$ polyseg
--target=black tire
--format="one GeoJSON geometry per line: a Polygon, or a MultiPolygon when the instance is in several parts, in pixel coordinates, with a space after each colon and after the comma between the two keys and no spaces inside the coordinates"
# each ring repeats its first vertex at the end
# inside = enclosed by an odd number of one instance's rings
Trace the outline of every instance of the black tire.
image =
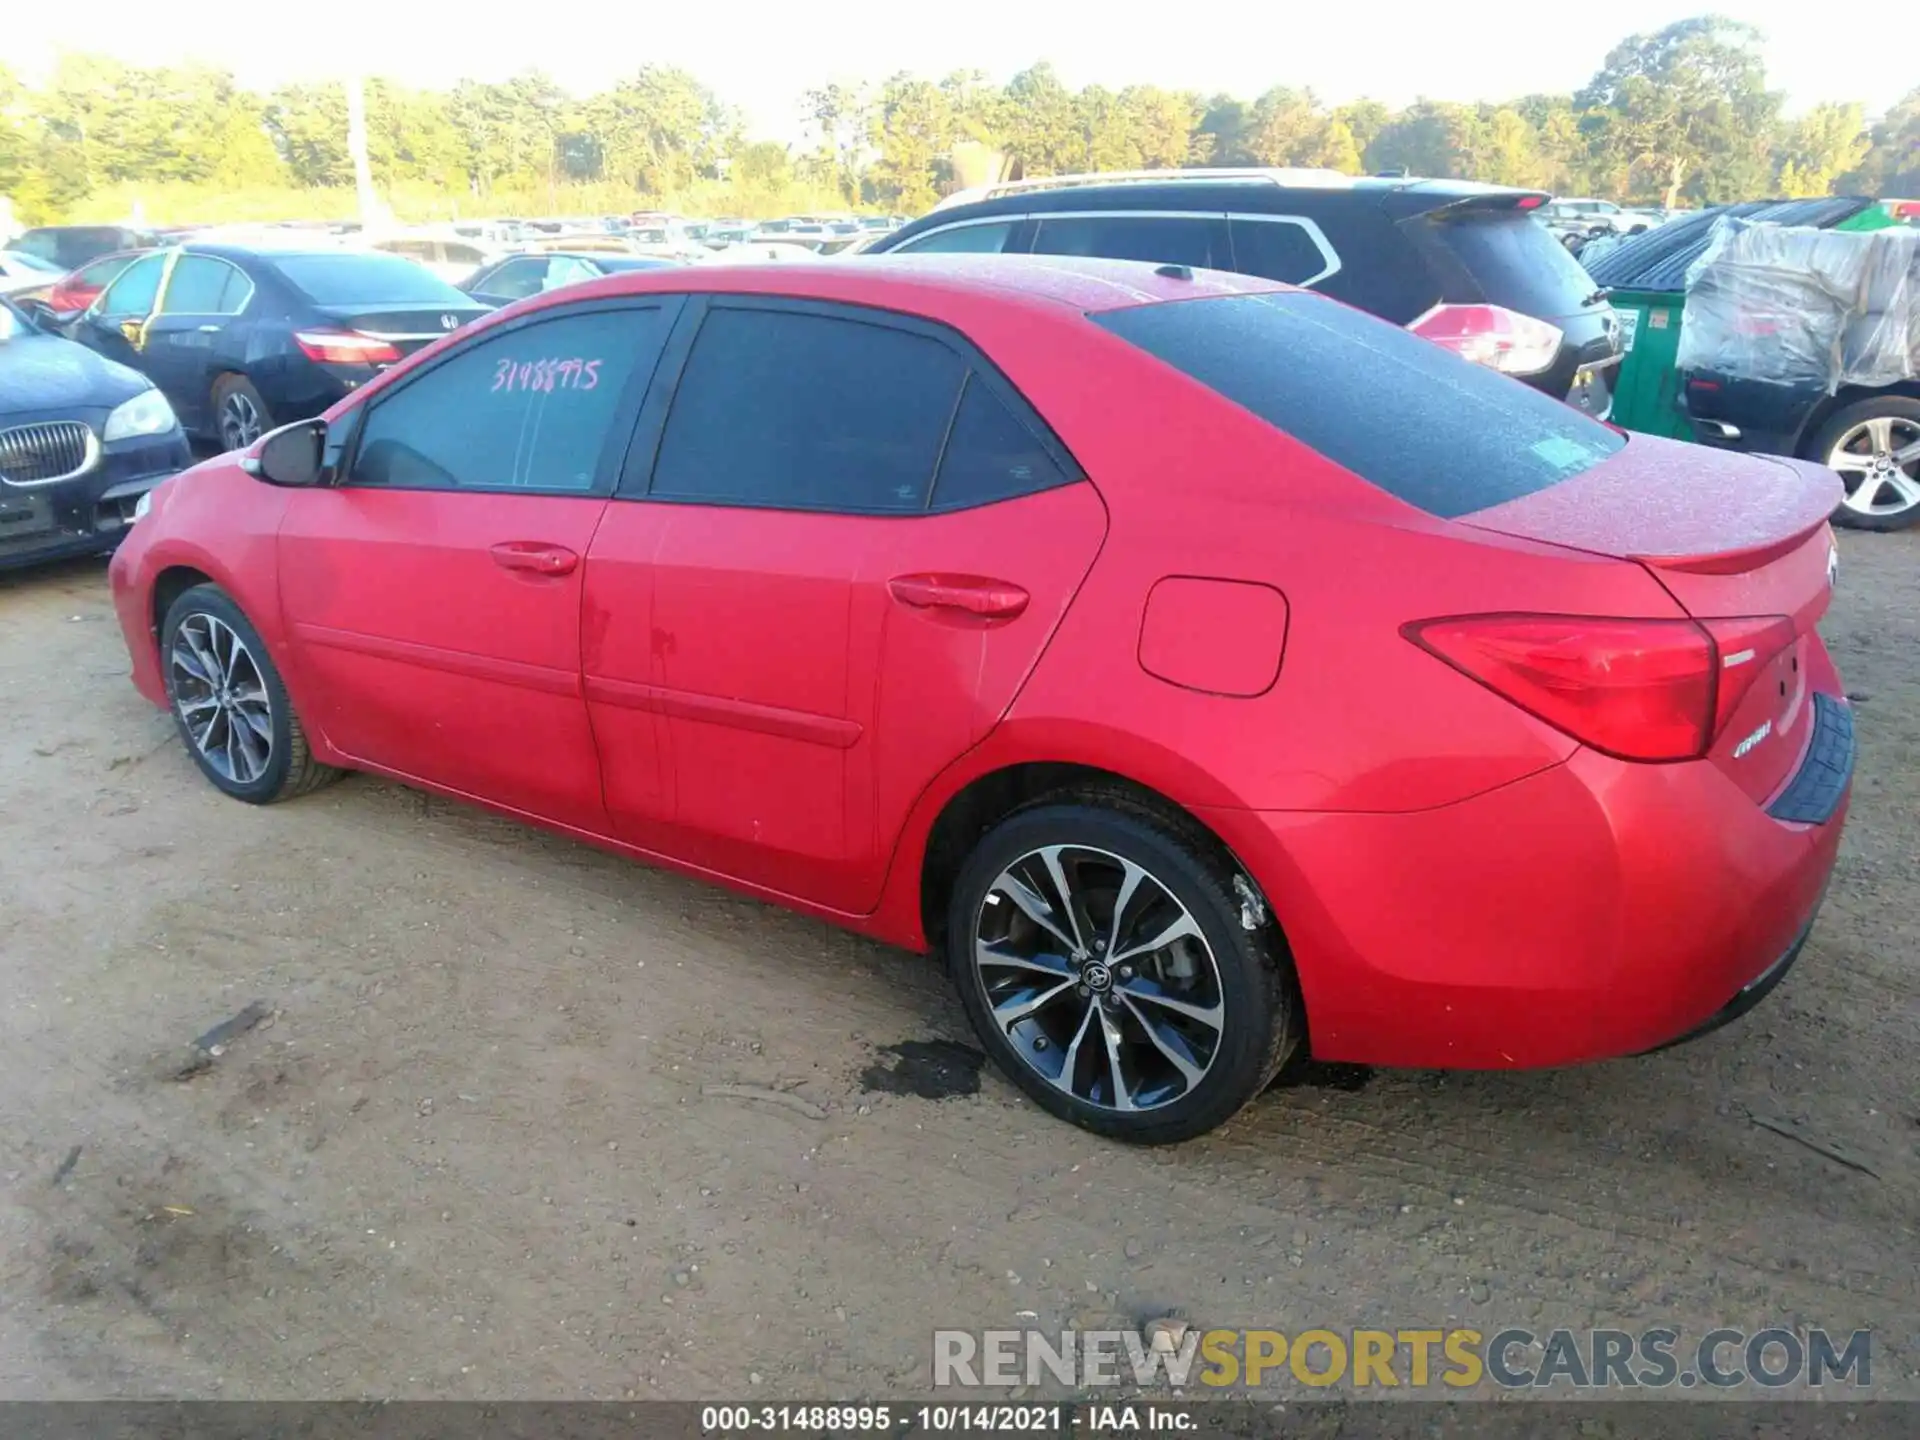
{"type": "Polygon", "coordinates": [[[262,435],[275,428],[275,420],[270,409],[253,384],[244,376],[230,373],[220,376],[212,390],[213,430],[223,449],[229,451],[245,449],[262,435]]]}
{"type": "MultiPolygon", "coordinates": [[[[950,898],[946,933],[949,970],[983,1046],[1008,1077],[1048,1112],[1096,1133],[1134,1143],[1172,1143],[1199,1136],[1225,1122],[1264,1089],[1300,1042],[1303,1012],[1285,942],[1261,904],[1253,906],[1258,924],[1246,929],[1232,863],[1203,833],[1170,822],[1125,794],[1096,793],[1048,798],[1014,813],[982,837],[961,869],[950,898]],[[1056,844],[1095,853],[1095,868],[1109,860],[1137,865],[1194,920],[1212,960],[1221,1025],[1205,1071],[1173,1098],[1128,1111],[1071,1093],[1036,1070],[993,1014],[985,973],[974,957],[979,927],[997,923],[985,913],[989,895],[1009,867],[1056,844]]],[[[1062,995],[1050,1015],[1063,1071],[1075,1014],[1104,996],[1144,1065],[1156,1064],[1138,1017],[1141,1007],[1114,993],[1138,983],[1122,968],[1106,976],[1113,989],[1084,1002],[1085,989],[1062,995]]],[[[1019,1021],[1034,1052],[1046,1052],[1050,1043],[1029,1017],[1019,1021]]],[[[1085,907],[1089,929],[1108,929],[1117,936],[1123,932],[1085,907]]],[[[1107,1084],[1108,1095],[1128,1089],[1124,1077],[1107,1084]]],[[[1142,957],[1143,965],[1167,954],[1163,949],[1142,957]]],[[[994,967],[1002,981],[1020,974],[994,967]]],[[[1088,1052],[1096,1064],[1105,1062],[1102,1052],[1088,1052]]],[[[1108,920],[1114,907],[1109,894],[1104,905],[1108,920]]],[[[1152,989],[1179,994],[1162,983],[1152,989]]]]}
{"type": "MultiPolygon", "coordinates": [[[[1920,400],[1898,395],[1883,395],[1855,402],[1832,413],[1804,448],[1804,457],[1829,466],[1837,446],[1847,434],[1868,421],[1884,418],[1894,421],[1897,433],[1920,436],[1920,400]]],[[[1844,502],[1833,514],[1833,523],[1844,527],[1886,533],[1906,529],[1920,522],[1920,498],[1902,507],[1877,514],[1865,513],[1844,502]]],[[[1902,468],[1910,484],[1920,493],[1920,464],[1909,464],[1902,468]]],[[[1852,493],[1856,476],[1842,474],[1852,493]]]]}
{"type": "Polygon", "coordinates": [[[160,658],[170,706],[185,748],[205,777],[224,793],[250,804],[268,804],[308,793],[338,778],[342,771],[314,760],[304,729],[262,638],[238,605],[217,585],[201,584],[182,593],[169,608],[161,626],[160,658]],[[196,677],[174,658],[185,627],[191,627],[187,649],[191,653],[202,634],[220,635],[219,626],[239,640],[245,651],[245,663],[234,661],[229,647],[225,663],[238,677],[225,687],[215,687],[196,677]],[[197,724],[206,711],[208,691],[252,692],[248,666],[265,696],[263,720],[268,733],[238,733],[243,722],[233,706],[219,706],[204,746],[186,712],[193,705],[197,724]],[[261,739],[267,740],[267,752],[257,774],[249,772],[246,758],[258,752],[244,747],[261,739]]]}

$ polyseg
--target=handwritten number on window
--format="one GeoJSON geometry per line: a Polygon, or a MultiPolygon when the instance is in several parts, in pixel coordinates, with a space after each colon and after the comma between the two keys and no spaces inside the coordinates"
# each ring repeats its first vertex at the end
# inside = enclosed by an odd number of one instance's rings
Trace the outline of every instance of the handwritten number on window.
{"type": "Polygon", "coordinates": [[[490,393],[519,391],[549,393],[559,390],[576,390],[589,391],[597,388],[601,359],[584,360],[577,358],[544,358],[519,362],[509,357],[497,361],[490,393]]]}

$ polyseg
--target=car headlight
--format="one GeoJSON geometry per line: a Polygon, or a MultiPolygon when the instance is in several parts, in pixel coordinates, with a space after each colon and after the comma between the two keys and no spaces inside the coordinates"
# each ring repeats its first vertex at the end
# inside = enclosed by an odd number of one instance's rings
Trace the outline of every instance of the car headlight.
{"type": "Polygon", "coordinates": [[[175,415],[166,399],[158,389],[149,388],[111,411],[104,427],[103,440],[108,443],[145,436],[163,434],[175,428],[177,424],[175,415]]]}

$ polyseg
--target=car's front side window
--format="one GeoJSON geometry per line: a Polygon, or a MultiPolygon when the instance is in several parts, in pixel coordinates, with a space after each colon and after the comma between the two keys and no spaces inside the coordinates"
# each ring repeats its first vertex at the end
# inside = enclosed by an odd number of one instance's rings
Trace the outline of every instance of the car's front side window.
{"type": "Polygon", "coordinates": [[[360,432],[347,484],[367,487],[583,494],[604,493],[602,459],[629,383],[649,377],[663,347],[671,320],[666,307],[626,305],[569,313],[485,334],[373,401],[360,432]]]}
{"type": "Polygon", "coordinates": [[[143,257],[130,266],[100,294],[96,307],[97,313],[104,318],[115,319],[147,316],[153,308],[167,259],[166,255],[157,253],[143,257]]]}

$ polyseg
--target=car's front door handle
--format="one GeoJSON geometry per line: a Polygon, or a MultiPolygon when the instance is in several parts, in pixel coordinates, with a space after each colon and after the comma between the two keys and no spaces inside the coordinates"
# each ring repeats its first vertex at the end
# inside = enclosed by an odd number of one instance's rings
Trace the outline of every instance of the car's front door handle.
{"type": "Polygon", "coordinates": [[[495,563],[505,569],[553,576],[568,575],[578,566],[580,556],[569,548],[545,542],[527,541],[508,541],[490,546],[490,553],[495,563]]]}
{"type": "Polygon", "coordinates": [[[1029,593],[1022,588],[1007,582],[972,576],[919,574],[896,577],[889,582],[890,593],[897,602],[915,608],[957,610],[986,619],[1010,619],[1022,614],[1029,602],[1029,593]]]}

